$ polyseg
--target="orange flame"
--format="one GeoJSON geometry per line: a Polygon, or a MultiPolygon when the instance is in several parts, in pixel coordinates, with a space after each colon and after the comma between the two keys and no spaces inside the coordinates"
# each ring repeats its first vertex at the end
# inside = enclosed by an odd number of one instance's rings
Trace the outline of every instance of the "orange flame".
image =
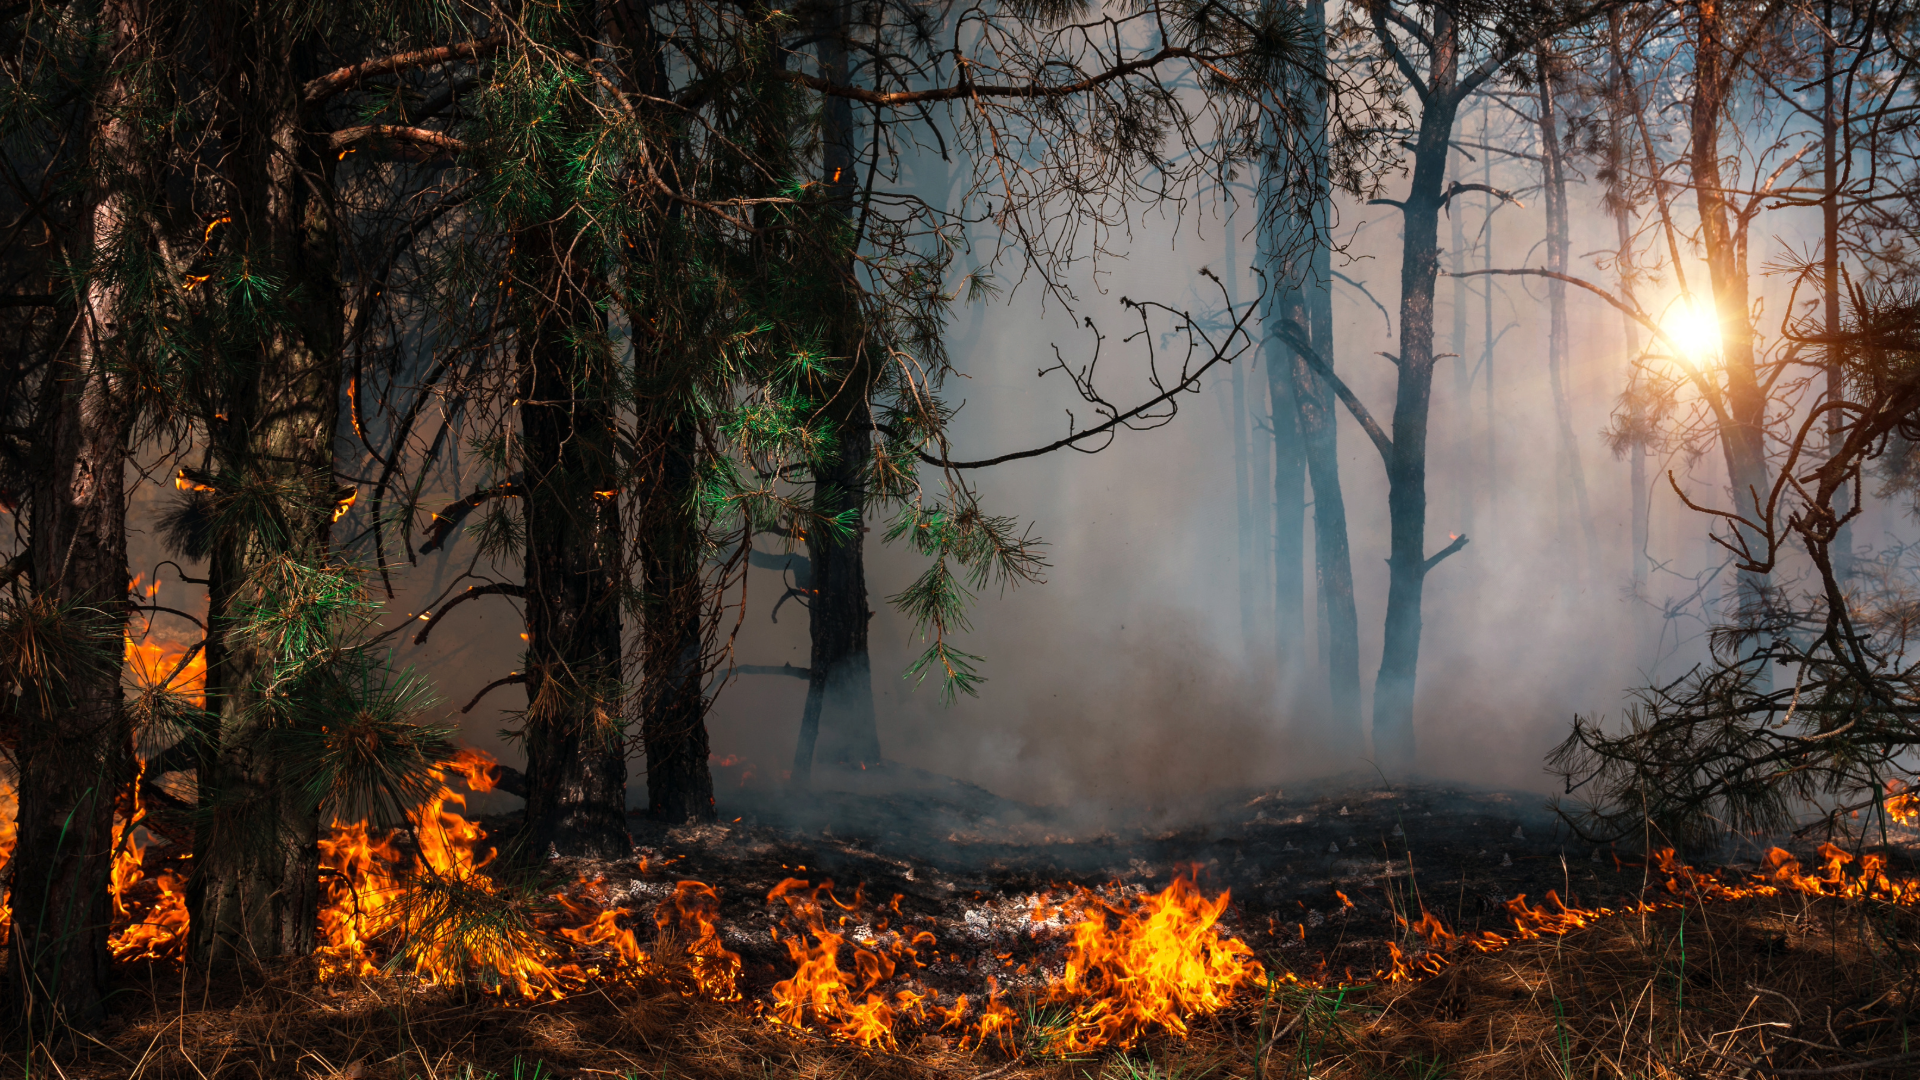
{"type": "Polygon", "coordinates": [[[151,635],[137,642],[129,635],[125,640],[125,658],[138,685],[143,689],[157,689],[185,695],[195,708],[203,708],[206,667],[204,651],[198,651],[181,667],[180,660],[188,652],[188,646],[169,641],[156,640],[151,635]]]}
{"type": "Polygon", "coordinates": [[[11,860],[17,841],[17,821],[18,803],[16,789],[4,777],[0,777],[0,945],[5,945],[10,936],[11,906],[4,883],[11,879],[4,873],[11,860]]]}
{"type": "Polygon", "coordinates": [[[1063,976],[1048,987],[1046,1000],[1074,1005],[1067,1028],[1056,1045],[1061,1051],[1082,1052],[1106,1046],[1128,1047],[1150,1030],[1162,1029],[1186,1036],[1186,1017],[1211,1013],[1225,1007],[1238,989],[1260,982],[1266,974],[1244,941],[1224,935],[1217,925],[1230,900],[1226,891],[1209,900],[1189,875],[1182,875],[1164,890],[1123,906],[1111,903],[1084,889],[1069,902],[1082,916],[1074,926],[1063,976]]]}
{"type": "Polygon", "coordinates": [[[107,948],[119,960],[174,960],[183,946],[188,924],[184,879],[171,869],[164,870],[154,880],[158,896],[136,914],[128,894],[144,880],[143,850],[137,833],[147,816],[141,794],[146,764],[142,761],[114,827],[114,857],[110,873],[110,892],[119,929],[110,935],[107,948]]]}
{"type": "MultiPolygon", "coordinates": [[[[924,1019],[927,995],[908,988],[887,997],[874,989],[894,976],[900,959],[918,965],[916,946],[933,940],[924,932],[909,940],[895,933],[890,948],[869,937],[855,943],[826,925],[825,903],[855,913],[862,906],[859,891],[851,905],[834,898],[830,881],[815,886],[790,877],[769,892],[768,901],[785,903],[789,919],[799,923],[799,931],[789,930],[782,941],[797,969],[793,977],[773,985],[768,1015],[774,1022],[799,1027],[810,1017],[834,1034],[865,1046],[898,1049],[893,1027],[901,1018],[924,1019]],[[851,948],[854,971],[842,971],[838,958],[843,947],[851,948]]],[[[876,923],[874,933],[885,932],[884,920],[876,923]]],[[[843,917],[838,922],[843,929],[849,921],[843,917]]]]}

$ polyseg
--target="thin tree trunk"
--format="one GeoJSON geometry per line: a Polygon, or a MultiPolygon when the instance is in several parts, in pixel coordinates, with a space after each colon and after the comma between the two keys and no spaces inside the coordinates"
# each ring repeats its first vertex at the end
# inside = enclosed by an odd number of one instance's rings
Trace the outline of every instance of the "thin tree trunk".
{"type": "MultiPolygon", "coordinates": [[[[822,515],[849,514],[853,523],[848,537],[833,537],[817,527],[806,531],[815,592],[810,604],[810,680],[793,775],[796,785],[807,785],[816,755],[836,764],[878,763],[880,756],[868,641],[869,608],[864,566],[866,471],[871,455],[871,424],[867,405],[876,373],[858,336],[849,299],[838,345],[853,362],[845,385],[836,393],[829,411],[842,430],[834,460],[815,469],[815,502],[822,515]],[[810,744],[818,739],[818,755],[810,744]]],[[[850,98],[829,97],[821,106],[822,182],[841,213],[851,220],[858,184],[853,111],[850,98]]],[[[852,63],[849,43],[852,15],[849,0],[829,0],[819,15],[821,73],[835,82],[848,82],[852,63]]],[[[829,274],[851,275],[851,264],[829,268],[829,274]]]]}
{"type": "MultiPolygon", "coordinates": [[[[1483,372],[1484,432],[1484,466],[1481,472],[1486,493],[1490,527],[1498,524],[1499,498],[1496,407],[1496,379],[1494,313],[1494,279],[1489,276],[1483,280],[1483,350],[1481,361],[1483,372]]],[[[1493,269],[1495,197],[1490,193],[1484,196],[1485,212],[1482,231],[1484,243],[1482,269],[1493,269]]],[[[1490,145],[1490,103],[1483,103],[1481,142],[1483,146],[1490,145]]],[[[1492,188],[1492,157],[1490,153],[1484,156],[1482,183],[1492,188]]]]}
{"type": "MultiPolygon", "coordinates": [[[[1690,104],[1690,163],[1700,222],[1700,234],[1711,285],[1720,338],[1726,417],[1720,437],[1736,511],[1758,522],[1769,490],[1769,470],[1765,455],[1766,394],[1760,382],[1750,318],[1749,286],[1742,237],[1736,233],[1723,183],[1719,147],[1722,116],[1735,73],[1729,67],[1719,0],[1700,0],[1695,6],[1695,49],[1694,84],[1690,104]]],[[[1765,578],[1743,572],[1739,578],[1739,601],[1746,617],[1757,617],[1764,598],[1765,578]]],[[[1761,539],[1749,532],[1745,538],[1757,553],[1761,539]]]]}
{"type": "MultiPolygon", "coordinates": [[[[1329,710],[1321,733],[1330,753],[1357,751],[1362,745],[1358,628],[1346,517],[1339,471],[1337,418],[1331,387],[1292,351],[1270,347],[1268,359],[1277,440],[1291,427],[1297,440],[1294,477],[1303,463],[1312,487],[1317,595],[1324,620],[1320,651],[1329,683],[1329,710]]],[[[1300,105],[1307,119],[1305,138],[1313,174],[1308,178],[1313,194],[1304,220],[1281,222],[1285,208],[1265,210],[1269,223],[1289,229],[1272,246],[1290,261],[1276,268],[1277,310],[1282,317],[1304,322],[1312,348],[1330,365],[1335,355],[1328,228],[1330,186],[1325,167],[1327,105],[1322,87],[1308,84],[1295,91],[1310,97],[1300,105]]],[[[1305,11],[1318,67],[1325,66],[1325,9],[1322,0],[1308,0],[1305,11]]],[[[1301,501],[1297,478],[1285,490],[1276,492],[1282,510],[1301,501]]],[[[1280,543],[1299,536],[1300,526],[1281,518],[1280,543]]],[[[1285,566],[1299,566],[1298,548],[1285,566]]],[[[1276,474],[1276,484],[1284,480],[1284,468],[1276,474]]],[[[1277,465],[1288,459],[1277,453],[1277,465]]]]}
{"type": "MultiPolygon", "coordinates": [[[[1571,402],[1566,385],[1569,356],[1569,329],[1566,286],[1560,279],[1547,280],[1550,322],[1548,363],[1556,429],[1556,487],[1562,539],[1575,532],[1580,536],[1589,583],[1597,587],[1600,581],[1598,540],[1573,423],[1571,402]]],[[[1557,108],[1547,51],[1537,50],[1539,119],[1545,177],[1548,267],[1557,274],[1568,274],[1570,261],[1570,235],[1564,149],[1560,141],[1557,108]]]]}
{"type": "MultiPolygon", "coordinates": [[[[1241,622],[1241,643],[1246,655],[1251,657],[1257,635],[1259,599],[1255,590],[1256,562],[1265,552],[1256,553],[1255,528],[1250,482],[1252,452],[1247,399],[1247,371],[1238,364],[1230,366],[1230,423],[1232,428],[1234,487],[1236,504],[1237,534],[1236,568],[1241,622]]],[[[1227,295],[1230,310],[1237,299],[1238,263],[1235,224],[1230,212],[1224,224],[1227,295]]],[[[1282,616],[1276,611],[1276,631],[1282,616]]]]}
{"type": "MultiPolygon", "coordinates": [[[[1471,371],[1466,357],[1467,333],[1468,281],[1457,275],[1452,284],[1452,351],[1454,387],[1460,427],[1454,443],[1459,476],[1455,483],[1455,516],[1464,528],[1471,529],[1474,510],[1474,469],[1470,467],[1474,441],[1471,420],[1471,371]]],[[[1451,233],[1448,253],[1453,271],[1458,274],[1467,270],[1467,243],[1465,235],[1465,206],[1456,206],[1448,214],[1451,233]]]]}
{"type": "MultiPolygon", "coordinates": [[[[1273,497],[1276,514],[1275,555],[1275,619],[1277,660],[1284,685],[1306,667],[1301,663],[1305,640],[1305,599],[1306,446],[1303,438],[1301,404],[1297,396],[1294,353],[1277,335],[1268,334],[1265,347],[1269,397],[1274,419],[1275,465],[1273,497]]],[[[1274,303],[1275,316],[1304,323],[1305,307],[1303,296],[1295,286],[1281,290],[1274,303]]]]}
{"type": "MultiPolygon", "coordinates": [[[[1840,263],[1839,208],[1840,149],[1838,145],[1840,119],[1836,111],[1833,0],[1824,0],[1823,9],[1822,81],[1823,85],[1822,124],[1823,179],[1823,277],[1825,333],[1835,342],[1842,332],[1839,271],[1840,263]]],[[[1843,585],[1853,574],[1854,568],[1850,523],[1838,529],[1830,546],[1834,574],[1843,585]]],[[[1829,345],[1825,376],[1827,401],[1843,400],[1845,391],[1839,344],[1829,345]]],[[[1845,438],[1843,413],[1834,410],[1827,415],[1828,456],[1838,455],[1845,438]]],[[[1851,511],[1851,489],[1843,488],[1833,497],[1833,511],[1839,517],[1851,511]]]]}
{"type": "MultiPolygon", "coordinates": [[[[128,347],[122,320],[128,295],[126,283],[102,277],[87,282],[71,353],[57,365],[43,392],[30,509],[31,579],[36,605],[59,611],[91,640],[94,656],[29,690],[19,705],[17,837],[11,865],[11,933],[6,986],[0,1000],[30,1035],[44,1035],[63,1025],[89,1032],[103,1021],[111,967],[107,943],[112,907],[109,887],[115,798],[135,777],[131,737],[121,699],[121,638],[128,615],[124,481],[127,395],[117,354],[128,347]]],[[[134,200],[126,174],[136,174],[141,148],[137,118],[131,115],[137,55],[148,47],[145,5],[136,0],[108,0],[99,11],[109,65],[89,121],[92,186],[83,238],[96,259],[77,258],[77,265],[114,265],[110,255],[134,229],[134,200]]]]}
{"type": "Polygon", "coordinates": [[[1376,682],[1373,706],[1373,745],[1377,764],[1391,775],[1406,773],[1415,761],[1413,706],[1421,634],[1424,582],[1430,567],[1425,543],[1427,446],[1434,361],[1434,293],[1439,264],[1437,229],[1452,126],[1458,103],[1455,89],[1457,54],[1454,23],[1444,8],[1433,9],[1435,48],[1429,72],[1430,90],[1414,145],[1412,182],[1402,208],[1404,228],[1400,313],[1400,358],[1388,464],[1390,537],[1389,589],[1381,665],[1376,682]]]}
{"type": "Polygon", "coordinates": [[[289,558],[310,566],[326,561],[333,506],[333,435],[337,415],[342,308],[332,269],[337,261],[328,213],[311,192],[309,177],[325,174],[324,160],[300,119],[302,66],[315,51],[280,19],[225,5],[213,12],[215,48],[227,51],[223,85],[231,110],[230,186],[232,241],[242,246],[249,265],[282,282],[283,318],[261,331],[252,362],[239,364],[228,390],[225,419],[214,421],[215,457],[236,482],[270,492],[278,524],[273,528],[232,527],[218,531],[209,565],[208,707],[217,726],[203,746],[199,780],[201,823],[195,833],[195,871],[189,886],[189,957],[203,966],[304,957],[313,949],[318,901],[318,808],[284,778],[270,736],[279,709],[261,693],[274,658],[234,632],[238,606],[254,595],[254,576],[270,559],[289,558]]]}

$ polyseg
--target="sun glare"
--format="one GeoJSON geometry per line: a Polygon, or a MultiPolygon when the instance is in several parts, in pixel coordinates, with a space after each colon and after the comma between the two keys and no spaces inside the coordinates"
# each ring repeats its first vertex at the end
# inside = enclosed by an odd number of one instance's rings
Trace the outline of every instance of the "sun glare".
{"type": "Polygon", "coordinates": [[[1718,320],[1710,306],[1697,306],[1681,301],[1675,303],[1663,320],[1663,328],[1666,334],[1681,351],[1684,359],[1697,363],[1711,360],[1719,354],[1720,338],[1718,320]]]}

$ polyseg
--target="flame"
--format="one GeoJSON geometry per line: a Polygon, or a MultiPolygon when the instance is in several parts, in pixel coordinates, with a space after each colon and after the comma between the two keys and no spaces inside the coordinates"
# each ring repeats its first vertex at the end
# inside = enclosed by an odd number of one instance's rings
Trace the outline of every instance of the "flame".
{"type": "Polygon", "coordinates": [[[197,651],[182,668],[179,661],[188,652],[188,646],[175,642],[155,639],[150,635],[137,642],[130,635],[125,638],[125,657],[139,686],[144,689],[159,689],[186,695],[194,708],[203,708],[206,667],[204,651],[197,651]]]}
{"type": "Polygon", "coordinates": [[[212,486],[190,479],[186,470],[183,466],[177,472],[174,485],[178,490],[189,492],[198,492],[211,493],[215,490],[212,486]]]}
{"type": "Polygon", "coordinates": [[[711,887],[697,881],[684,880],[677,883],[673,896],[656,908],[655,921],[661,937],[686,941],[685,949],[700,992],[718,1001],[740,1000],[737,980],[741,965],[740,956],[725,947],[718,928],[719,897],[711,887]]]}
{"type": "Polygon", "coordinates": [[[155,880],[157,897],[137,913],[127,895],[145,879],[143,869],[144,852],[137,833],[147,816],[141,793],[146,765],[141,761],[114,827],[114,857],[110,872],[110,890],[118,929],[109,936],[108,948],[116,960],[178,960],[188,926],[184,879],[172,869],[163,870],[155,880]]]}
{"type": "Polygon", "coordinates": [[[5,945],[10,937],[11,905],[8,901],[8,891],[4,883],[12,879],[5,872],[12,858],[17,841],[17,823],[18,805],[17,792],[13,786],[4,776],[0,776],[0,945],[5,945]]]}
{"type": "Polygon", "coordinates": [[[336,523],[347,514],[357,500],[357,488],[348,493],[344,498],[339,501],[333,511],[331,520],[336,523]]]}
{"type": "Polygon", "coordinates": [[[1166,889],[1121,907],[1083,889],[1070,902],[1081,916],[1073,928],[1064,974],[1047,988],[1046,1001],[1072,1004],[1074,1012],[1055,1046],[1064,1052],[1083,1052],[1106,1046],[1128,1047],[1150,1030],[1162,1029],[1186,1036],[1185,1018],[1224,1009],[1238,989],[1261,982],[1266,974],[1244,941],[1223,934],[1217,923],[1229,904],[1228,891],[1207,899],[1189,874],[1177,877],[1166,889]]]}
{"type": "MultiPolygon", "coordinates": [[[[852,905],[834,898],[831,880],[812,887],[807,881],[787,878],[770,892],[767,901],[784,903],[790,929],[781,941],[798,968],[792,977],[773,985],[767,1016],[777,1023],[803,1028],[809,1015],[833,1034],[868,1047],[897,1050],[894,1026],[900,1019],[924,1020],[926,995],[909,987],[889,996],[874,992],[878,985],[894,977],[900,960],[919,966],[916,946],[932,942],[932,935],[923,931],[910,940],[895,932],[889,947],[870,937],[856,943],[827,926],[826,903],[843,911],[858,912],[862,902],[858,890],[852,905]],[[847,973],[838,964],[842,947],[850,948],[855,970],[847,973]],[[797,932],[791,928],[792,921],[800,924],[797,932]]],[[[876,921],[874,933],[885,933],[885,920],[876,921]]],[[[842,917],[838,924],[844,928],[848,920],[842,917]]]]}

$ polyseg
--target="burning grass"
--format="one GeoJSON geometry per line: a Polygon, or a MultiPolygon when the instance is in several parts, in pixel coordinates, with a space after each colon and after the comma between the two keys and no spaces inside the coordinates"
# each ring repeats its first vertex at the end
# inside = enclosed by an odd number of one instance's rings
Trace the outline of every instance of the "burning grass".
{"type": "MultiPolygon", "coordinates": [[[[530,1077],[539,1076],[902,1076],[1343,1078],[1760,1076],[1842,1066],[1853,1075],[1913,1075],[1920,1062],[1909,1041],[1920,886],[1889,873],[1884,858],[1824,845],[1811,863],[1776,849],[1755,872],[1695,870],[1666,852],[1630,873],[1643,887],[1613,910],[1517,896],[1499,906],[1505,928],[1455,931],[1416,902],[1401,904],[1385,968],[1335,981],[1325,959],[1305,970],[1294,942],[1243,932],[1225,890],[1206,890],[1191,872],[1162,887],[1075,887],[975,898],[945,913],[836,893],[832,881],[785,877],[756,911],[696,880],[549,879],[546,893],[495,875],[485,829],[463,816],[464,798],[445,786],[399,834],[338,822],[325,843],[321,948],[297,965],[214,976],[183,972],[177,960],[186,920],[178,870],[142,859],[138,798],[121,808],[114,947],[127,977],[113,1028],[42,1063],[70,1076],[530,1077]]],[[[448,764],[444,778],[484,791],[491,763],[469,751],[448,764]]]]}
{"type": "MultiPolygon", "coordinates": [[[[1128,1048],[1077,1049],[1071,1010],[1050,1005],[1046,991],[1014,991],[1001,1000],[1019,1022],[983,1046],[936,1029],[906,1033],[893,1050],[875,1049],[754,1015],[748,1003],[715,1001],[695,991],[701,959],[683,948],[655,946],[647,975],[593,986],[568,998],[513,1005],[466,988],[391,978],[349,979],[314,987],[310,968],[210,981],[154,965],[126,987],[127,1007],[101,1043],[61,1054],[62,1074],[80,1078],[347,1077],[440,1080],[545,1076],[734,1078],[785,1075],[852,1080],[996,1076],[1014,1080],[1137,1080],[1146,1076],[1340,1080],[1616,1077],[1672,1078],[1790,1075],[1848,1065],[1847,1076],[1913,1076],[1913,909],[1790,893],[1716,901],[1698,898],[1515,942],[1495,953],[1468,950],[1434,976],[1403,982],[1326,988],[1281,980],[1244,990],[1218,1010],[1190,1016],[1184,1032],[1146,1032],[1128,1048]]],[[[18,1076],[27,1064],[17,1057],[3,1061],[18,1076]]]]}

